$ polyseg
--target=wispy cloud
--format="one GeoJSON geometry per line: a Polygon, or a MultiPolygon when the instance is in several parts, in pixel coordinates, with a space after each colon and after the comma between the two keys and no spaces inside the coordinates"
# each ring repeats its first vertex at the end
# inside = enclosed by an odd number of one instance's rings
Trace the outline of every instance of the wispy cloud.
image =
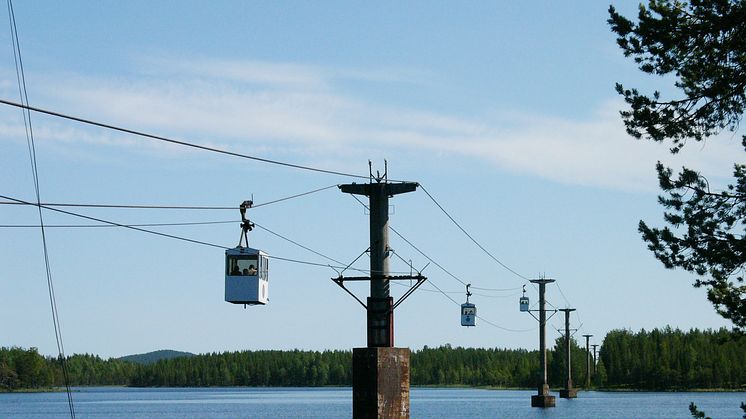
{"type": "MultiPolygon", "coordinates": [[[[711,140],[705,147],[692,143],[680,155],[672,156],[665,145],[631,139],[625,132],[618,115],[621,104],[615,98],[599,105],[591,117],[576,119],[502,111],[486,111],[470,119],[425,109],[403,108],[355,96],[339,87],[340,79],[373,81],[377,83],[407,83],[410,78],[394,71],[338,69],[289,63],[253,62],[221,60],[171,60],[148,61],[146,75],[115,79],[67,75],[63,84],[51,74],[34,89],[38,92],[47,92],[37,103],[90,118],[196,141],[262,150],[277,156],[292,150],[294,161],[302,154],[309,159],[322,155],[328,164],[348,162],[351,153],[381,153],[383,148],[405,152],[447,154],[453,157],[453,164],[467,164],[474,160],[486,161],[503,170],[564,183],[629,190],[649,190],[655,188],[653,165],[659,159],[672,166],[691,165],[710,175],[728,177],[735,156],[742,156],[739,141],[727,135],[711,140]]],[[[45,137],[67,141],[94,141],[79,128],[51,129],[41,126],[45,137]]],[[[1,121],[9,131],[13,122],[1,121]]],[[[112,136],[109,141],[118,142],[120,137],[112,136]]]]}

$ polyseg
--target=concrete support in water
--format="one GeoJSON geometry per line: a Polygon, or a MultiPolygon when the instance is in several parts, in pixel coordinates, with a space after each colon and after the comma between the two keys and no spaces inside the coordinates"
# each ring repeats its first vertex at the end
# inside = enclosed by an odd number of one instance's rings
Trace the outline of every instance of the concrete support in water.
{"type": "Polygon", "coordinates": [[[554,282],[554,280],[543,278],[529,281],[539,285],[539,317],[540,365],[541,370],[538,385],[538,394],[531,397],[531,407],[555,407],[555,397],[550,394],[549,390],[547,368],[546,337],[546,327],[545,292],[546,284],[554,282]]]}
{"type": "Polygon", "coordinates": [[[389,198],[399,194],[415,191],[418,184],[410,182],[387,183],[385,174],[374,181],[366,184],[347,184],[338,186],[342,192],[358,195],[364,195],[369,198],[370,222],[370,295],[365,304],[367,312],[367,348],[353,348],[353,418],[409,418],[409,368],[410,350],[406,348],[394,348],[394,303],[390,295],[389,257],[391,253],[388,241],[389,198]]]}
{"type": "Polygon", "coordinates": [[[568,399],[577,398],[577,389],[573,388],[572,378],[571,347],[570,324],[569,318],[571,312],[577,309],[566,308],[558,310],[565,313],[565,332],[564,336],[565,344],[565,356],[566,378],[566,382],[565,389],[560,389],[560,397],[568,399]]]}
{"type": "Polygon", "coordinates": [[[585,387],[586,389],[590,388],[591,384],[590,376],[591,377],[590,371],[591,365],[590,350],[589,339],[594,335],[588,334],[583,335],[586,339],[586,370],[585,387]]]}
{"type": "Polygon", "coordinates": [[[410,360],[410,350],[406,348],[395,348],[376,347],[372,348],[353,348],[353,418],[409,418],[410,360]]]}

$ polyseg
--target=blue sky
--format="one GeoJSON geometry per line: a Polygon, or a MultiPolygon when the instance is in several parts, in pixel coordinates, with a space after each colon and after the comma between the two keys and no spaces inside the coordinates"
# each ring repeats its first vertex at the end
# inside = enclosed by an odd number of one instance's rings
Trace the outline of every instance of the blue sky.
{"type": "MultiPolygon", "coordinates": [[[[361,3],[135,2],[34,2],[15,5],[30,102],[34,106],[255,156],[338,171],[367,174],[369,158],[379,171],[387,158],[391,178],[418,181],[494,256],[525,278],[546,274],[560,283],[548,289],[548,298],[556,307],[577,307],[574,325],[600,337],[613,328],[726,327],[687,272],[666,270],[646,249],[636,230],[639,219],[661,224],[654,162],[699,168],[715,185],[726,180],[741,146],[731,133],[670,156],[665,145],[634,140],[626,135],[617,113],[623,105],[613,90],[614,82],[670,92],[670,80],[645,78],[620,53],[605,21],[608,5],[602,2],[391,2],[361,3]]],[[[330,280],[334,270],[275,260],[271,262],[270,305],[246,309],[223,302],[223,251],[118,228],[50,228],[47,233],[52,270],[66,351],[116,356],[165,348],[201,352],[263,348],[343,349],[365,345],[365,312],[330,280]]],[[[43,202],[231,206],[251,197],[261,203],[354,179],[280,167],[182,148],[37,114],[32,115],[43,202]]],[[[450,272],[477,287],[510,291],[477,291],[472,300],[485,320],[472,329],[459,327],[458,306],[427,284],[397,309],[395,323],[396,346],[536,347],[536,321],[518,311],[518,290],[526,281],[498,265],[463,235],[422,191],[394,197],[391,225],[450,272]]],[[[56,352],[38,229],[0,228],[0,317],[3,321],[0,345],[35,346],[48,355],[56,352]]],[[[335,259],[351,263],[368,245],[367,217],[361,205],[335,188],[249,211],[256,223],[335,259]]],[[[33,201],[33,184],[20,110],[5,106],[0,107],[0,194],[33,201]]],[[[180,222],[238,220],[238,211],[168,211],[76,209],[80,213],[122,223],[180,222]]],[[[227,246],[238,244],[238,224],[162,227],[159,231],[227,246]]],[[[322,258],[258,228],[251,235],[251,244],[279,257],[326,263],[322,258]]],[[[0,98],[19,101],[7,18],[0,36],[0,98]]],[[[431,264],[423,273],[457,302],[465,301],[464,286],[431,264]]],[[[2,224],[38,224],[34,207],[0,206],[2,224]]],[[[428,261],[392,233],[391,244],[399,256],[422,268],[428,261]]],[[[46,224],[90,223],[45,211],[46,224]]],[[[635,13],[634,1],[616,5],[628,15],[635,13]]],[[[394,285],[397,297],[407,288],[394,285]]],[[[397,261],[394,270],[409,269],[397,261]]]]}

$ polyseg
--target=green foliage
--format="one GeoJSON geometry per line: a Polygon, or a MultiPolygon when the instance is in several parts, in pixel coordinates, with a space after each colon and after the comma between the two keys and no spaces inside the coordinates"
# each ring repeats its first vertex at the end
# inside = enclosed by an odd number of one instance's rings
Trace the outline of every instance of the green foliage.
{"type": "Polygon", "coordinates": [[[511,387],[534,387],[537,382],[537,374],[539,363],[539,356],[538,351],[499,349],[453,348],[449,345],[436,348],[425,347],[421,350],[413,352],[411,358],[411,375],[410,380],[413,385],[459,385],[482,386],[511,387]]]}
{"type": "Polygon", "coordinates": [[[351,351],[331,351],[317,352],[293,350],[295,351],[251,351],[216,353],[162,360],[153,364],[138,366],[129,384],[133,386],[166,386],[170,387],[199,386],[332,386],[352,385],[351,367],[352,363],[351,351]]]}
{"type": "Polygon", "coordinates": [[[607,377],[606,387],[652,390],[677,390],[715,388],[742,389],[746,386],[746,339],[724,329],[700,331],[696,329],[686,332],[667,328],[662,330],[656,329],[649,332],[642,330],[636,333],[626,330],[613,330],[606,335],[600,353],[600,359],[607,377]]]}
{"type": "Polygon", "coordinates": [[[711,419],[710,417],[706,416],[706,414],[698,409],[696,405],[692,402],[691,402],[689,406],[690,413],[692,414],[692,417],[696,418],[711,419]]]}
{"type": "MultiPolygon", "coordinates": [[[[556,388],[562,388],[566,387],[565,342],[564,336],[556,338],[554,350],[550,352],[548,359],[548,374],[550,386],[556,388]]],[[[582,387],[585,382],[587,356],[590,354],[578,345],[576,340],[571,338],[571,377],[575,387],[582,387]]],[[[592,350],[590,355],[592,359],[592,350]]]]}
{"type": "MultiPolygon", "coordinates": [[[[15,347],[9,348],[1,347],[0,352],[0,390],[31,389],[45,388],[64,385],[61,360],[55,358],[44,357],[38,353],[37,348],[24,349],[15,347]]],[[[97,356],[87,355],[74,355],[66,359],[66,364],[71,385],[128,385],[135,370],[135,365],[113,359],[103,360],[97,356]]]]}
{"type": "MultiPolygon", "coordinates": [[[[691,402],[689,406],[689,409],[692,415],[692,417],[697,418],[701,418],[710,419],[710,417],[707,417],[705,413],[704,412],[699,410],[696,405],[692,402],[691,402]]],[[[741,402],[743,403],[740,404],[741,409],[746,413],[746,403],[741,402]]],[[[746,419],[746,414],[744,414],[743,419],[746,419]]]]}
{"type": "Polygon", "coordinates": [[[159,350],[146,353],[126,356],[118,358],[119,360],[139,364],[151,364],[164,359],[169,359],[173,358],[195,356],[191,353],[171,350],[159,350]]]}
{"type": "Polygon", "coordinates": [[[704,286],[708,287],[708,298],[722,316],[731,320],[737,329],[744,331],[746,327],[746,288],[744,284],[743,268],[746,263],[746,237],[743,233],[746,216],[746,165],[736,165],[734,173],[736,185],[729,186],[727,191],[719,193],[711,192],[705,179],[697,173],[685,168],[676,179],[672,179],[672,171],[657,163],[661,188],[669,195],[658,199],[666,210],[665,219],[672,228],[651,228],[641,220],[639,230],[651,251],[668,268],[678,267],[697,274],[701,277],[694,283],[696,287],[704,286]],[[673,230],[683,230],[683,234],[677,236],[673,230]]]}
{"type": "Polygon", "coordinates": [[[595,372],[592,376],[592,386],[596,388],[603,388],[607,385],[608,379],[605,366],[604,366],[603,362],[598,362],[595,366],[595,372]]]}
{"type": "Polygon", "coordinates": [[[0,389],[11,390],[17,388],[39,388],[51,386],[54,376],[53,371],[47,367],[45,359],[38,352],[37,348],[30,348],[26,350],[16,347],[11,348],[0,348],[0,389]]]}
{"type": "Polygon", "coordinates": [[[724,129],[735,130],[743,115],[746,104],[746,30],[746,2],[734,0],[693,0],[689,3],[673,0],[651,0],[647,7],[640,5],[637,24],[622,16],[611,6],[609,23],[613,32],[617,33],[617,43],[625,55],[633,58],[642,72],[658,75],[673,74],[676,79],[675,86],[684,94],[682,99],[662,100],[660,92],[655,91],[651,97],[640,93],[637,89],[626,89],[619,83],[616,88],[630,106],[630,110],[621,112],[629,134],[639,139],[644,135],[656,141],[670,139],[673,143],[672,151],[679,151],[689,137],[699,141],[724,129]]]}
{"type": "MultiPolygon", "coordinates": [[[[67,358],[66,365],[71,385],[128,385],[131,377],[136,369],[135,365],[131,363],[115,359],[104,360],[97,356],[86,354],[80,355],[76,354],[67,358]]],[[[56,360],[54,360],[55,366],[58,370],[61,370],[61,364],[56,360]]],[[[64,381],[61,378],[55,382],[58,385],[63,385],[64,381]]]]}
{"type": "MultiPolygon", "coordinates": [[[[668,140],[672,142],[671,152],[677,153],[689,139],[701,141],[724,130],[737,131],[746,106],[746,0],[692,0],[688,3],[675,0],[650,0],[647,7],[641,5],[636,23],[617,13],[613,6],[609,9],[609,23],[625,56],[632,57],[642,72],[655,75],[672,75],[675,79],[675,88],[683,96],[677,99],[662,99],[659,90],[649,96],[617,84],[616,89],[630,107],[621,113],[628,133],[638,139],[644,137],[661,142],[668,140]]],[[[735,183],[718,192],[711,191],[704,177],[685,167],[675,180],[672,171],[658,163],[659,185],[666,195],[658,198],[666,210],[665,217],[668,226],[661,229],[648,227],[642,220],[638,229],[657,258],[668,268],[682,268],[700,275],[694,286],[707,286],[709,299],[721,315],[732,321],[737,330],[746,331],[746,288],[741,272],[746,265],[746,165],[735,164],[735,183]]],[[[746,148],[746,135],[741,142],[746,148]]]]}
{"type": "MultiPolygon", "coordinates": [[[[352,351],[276,351],[264,350],[214,353],[168,359],[145,365],[114,359],[105,360],[90,354],[69,356],[66,361],[71,386],[119,385],[154,387],[262,386],[350,386],[352,382],[352,351]]],[[[632,332],[624,330],[612,330],[605,338],[592,381],[595,387],[655,390],[710,388],[746,389],[746,338],[725,330],[683,332],[667,328],[662,330],[632,332]]],[[[466,348],[445,345],[435,348],[426,347],[412,353],[410,360],[410,380],[413,385],[454,385],[534,388],[539,380],[539,352],[522,349],[466,348]]],[[[60,361],[56,358],[41,356],[35,348],[0,348],[0,390],[64,386],[60,361]]],[[[553,389],[565,386],[564,339],[558,338],[554,349],[548,351],[549,380],[553,389]]],[[[572,375],[576,387],[581,387],[585,378],[586,351],[571,340],[572,375]]]]}

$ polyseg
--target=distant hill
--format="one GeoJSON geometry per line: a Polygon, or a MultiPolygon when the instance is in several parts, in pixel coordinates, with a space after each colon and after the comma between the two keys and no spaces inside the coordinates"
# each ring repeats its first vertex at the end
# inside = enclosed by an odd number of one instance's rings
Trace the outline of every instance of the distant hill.
{"type": "Polygon", "coordinates": [[[196,356],[193,353],[170,350],[160,350],[141,354],[130,355],[117,358],[120,360],[145,365],[154,363],[164,359],[167,359],[196,356]]]}

